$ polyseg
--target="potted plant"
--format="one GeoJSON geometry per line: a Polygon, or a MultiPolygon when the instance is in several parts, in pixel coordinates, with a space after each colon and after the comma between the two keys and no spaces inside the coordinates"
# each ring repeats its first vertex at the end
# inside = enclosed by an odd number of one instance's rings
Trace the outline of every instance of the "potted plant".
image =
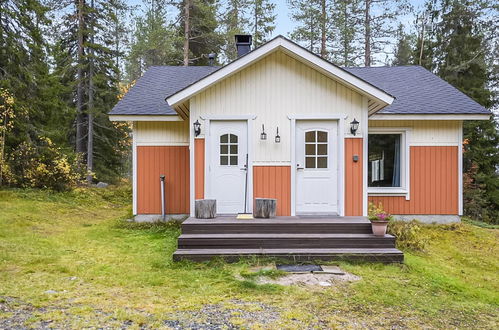
{"type": "Polygon", "coordinates": [[[369,207],[369,217],[368,217],[371,222],[373,234],[376,236],[383,236],[386,234],[388,222],[394,218],[390,214],[384,211],[381,203],[377,206],[370,202],[369,207]]]}

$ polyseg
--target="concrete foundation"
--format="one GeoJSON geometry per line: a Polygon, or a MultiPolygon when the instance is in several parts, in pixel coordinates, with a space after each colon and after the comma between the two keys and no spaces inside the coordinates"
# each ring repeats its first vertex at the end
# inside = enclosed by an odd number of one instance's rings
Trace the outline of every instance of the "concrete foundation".
{"type": "Polygon", "coordinates": [[[432,224],[442,224],[457,223],[461,222],[461,217],[457,215],[393,215],[394,219],[398,220],[407,221],[417,220],[423,223],[432,224]]]}
{"type": "MultiPolygon", "coordinates": [[[[163,218],[161,214],[141,214],[134,216],[133,221],[141,223],[144,222],[162,222],[163,218]]],[[[168,214],[164,217],[166,221],[179,221],[181,222],[185,220],[188,216],[187,214],[168,214]]]]}

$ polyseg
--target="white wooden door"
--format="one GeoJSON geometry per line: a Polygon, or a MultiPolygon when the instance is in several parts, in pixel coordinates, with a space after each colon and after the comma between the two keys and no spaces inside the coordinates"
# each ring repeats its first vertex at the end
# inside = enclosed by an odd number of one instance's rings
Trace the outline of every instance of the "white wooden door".
{"type": "Polygon", "coordinates": [[[296,214],[338,214],[338,126],[337,121],[297,121],[296,126],[296,208],[296,214]]]}
{"type": "Polygon", "coordinates": [[[247,128],[247,121],[210,121],[209,150],[210,155],[209,168],[209,180],[208,184],[209,198],[216,199],[217,207],[217,213],[222,214],[235,214],[244,212],[245,191],[247,188],[245,182],[247,169],[246,162],[248,149],[247,128]]]}

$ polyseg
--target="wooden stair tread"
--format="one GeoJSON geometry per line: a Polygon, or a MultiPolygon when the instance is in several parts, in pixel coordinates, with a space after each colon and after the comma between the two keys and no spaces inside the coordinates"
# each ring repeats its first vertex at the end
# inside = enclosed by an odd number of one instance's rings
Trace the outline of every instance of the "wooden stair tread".
{"type": "Polygon", "coordinates": [[[232,248],[228,249],[179,249],[173,254],[181,255],[196,254],[215,255],[219,254],[230,255],[277,254],[393,254],[402,255],[403,253],[399,250],[395,248],[320,248],[278,248],[256,249],[235,249],[232,248]]]}
{"type": "Polygon", "coordinates": [[[243,238],[248,239],[254,238],[258,239],[267,238],[265,239],[280,238],[303,238],[347,238],[358,239],[371,238],[382,239],[384,238],[391,239],[395,237],[391,235],[380,236],[376,236],[372,234],[367,234],[357,233],[353,234],[349,233],[331,233],[309,234],[281,233],[238,233],[222,234],[205,233],[201,234],[181,234],[178,239],[239,239],[243,238]]]}

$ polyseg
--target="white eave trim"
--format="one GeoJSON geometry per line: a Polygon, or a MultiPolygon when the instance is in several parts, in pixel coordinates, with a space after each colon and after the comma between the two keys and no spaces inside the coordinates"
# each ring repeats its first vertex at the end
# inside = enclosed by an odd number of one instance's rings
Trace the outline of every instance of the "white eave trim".
{"type": "Polygon", "coordinates": [[[243,69],[259,59],[279,49],[283,50],[287,54],[309,64],[310,65],[321,72],[339,81],[345,85],[367,96],[376,100],[386,106],[393,102],[394,97],[381,90],[350,73],[322,59],[281,36],[279,36],[251,52],[189,86],[166,98],[167,103],[171,106],[184,102],[196,94],[204,90],[215,83],[232,75],[243,69]]]}
{"type": "Polygon", "coordinates": [[[109,115],[109,120],[112,121],[183,121],[183,120],[180,116],[176,115],[109,115]]]}
{"type": "Polygon", "coordinates": [[[406,114],[408,115],[400,114],[375,114],[368,118],[371,120],[488,120],[491,115],[489,114],[406,114]]]}

